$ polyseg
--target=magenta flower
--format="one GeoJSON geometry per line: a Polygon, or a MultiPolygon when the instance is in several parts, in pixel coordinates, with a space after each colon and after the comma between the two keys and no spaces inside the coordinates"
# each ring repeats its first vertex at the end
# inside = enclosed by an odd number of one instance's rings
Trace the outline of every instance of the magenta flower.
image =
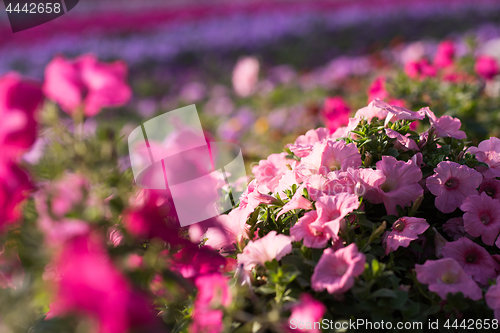
{"type": "Polygon", "coordinates": [[[382,156],[382,160],[376,163],[377,170],[381,170],[387,179],[378,187],[374,187],[368,190],[365,196],[367,200],[375,204],[383,203],[389,215],[397,215],[396,205],[403,207],[410,204],[423,194],[423,189],[418,183],[422,177],[422,173],[419,167],[415,165],[412,161],[405,162],[399,161],[395,158],[391,156],[382,156]]]}
{"type": "Polygon", "coordinates": [[[489,287],[488,291],[485,294],[485,299],[487,306],[493,310],[494,310],[494,315],[497,320],[500,320],[500,277],[499,275],[496,279],[496,284],[489,287]]]}
{"type": "Polygon", "coordinates": [[[339,128],[348,124],[350,116],[350,109],[342,97],[332,97],[326,99],[321,114],[323,117],[327,127],[331,133],[335,132],[339,128]]]}
{"type": "Polygon", "coordinates": [[[252,170],[258,182],[260,188],[266,193],[273,192],[278,185],[280,180],[284,174],[288,169],[287,164],[292,163],[284,157],[288,154],[286,154],[286,153],[279,154],[272,154],[265,160],[259,161],[259,165],[253,166],[252,170]]]}
{"type": "Polygon", "coordinates": [[[287,146],[296,156],[301,157],[305,157],[311,153],[313,146],[316,142],[323,142],[331,138],[330,131],[326,128],[319,128],[317,129],[312,129],[306,132],[306,134],[299,136],[296,140],[294,144],[288,144],[287,146]]]}
{"type": "Polygon", "coordinates": [[[451,137],[457,139],[466,139],[466,133],[460,130],[461,124],[460,120],[447,115],[442,116],[438,119],[435,115],[428,107],[423,108],[423,109],[429,119],[431,126],[434,130],[434,134],[438,137],[451,137]]]}
{"type": "Polygon", "coordinates": [[[457,217],[455,218],[449,219],[448,221],[443,224],[443,230],[447,235],[455,240],[457,240],[463,237],[469,237],[469,238],[473,237],[469,235],[465,230],[463,217],[457,217]]]}
{"type": "Polygon", "coordinates": [[[482,173],[485,178],[491,178],[500,177],[500,139],[494,137],[490,137],[490,139],[482,141],[477,147],[470,147],[467,151],[475,155],[478,161],[483,162],[487,164],[489,168],[480,167],[476,167],[477,170],[482,173]]]}
{"type": "Polygon", "coordinates": [[[392,230],[387,233],[384,240],[386,243],[386,254],[388,254],[392,251],[396,251],[400,246],[404,247],[408,247],[411,241],[418,239],[418,235],[422,234],[428,229],[429,225],[424,218],[408,217],[400,217],[392,226],[392,230]]]}
{"type": "Polygon", "coordinates": [[[405,64],[404,71],[410,78],[415,79],[419,79],[421,80],[430,77],[436,76],[436,69],[433,65],[429,63],[427,59],[422,59],[418,61],[410,61],[405,64]]]}
{"type": "Polygon", "coordinates": [[[326,223],[319,221],[317,211],[310,211],[300,218],[294,226],[290,230],[290,234],[294,241],[303,241],[304,245],[311,248],[325,248],[329,239],[336,238],[337,234],[334,230],[331,229],[331,223],[326,223]]]}
{"type": "Polygon", "coordinates": [[[143,190],[144,196],[141,200],[141,202],[134,205],[130,208],[125,210],[123,218],[123,225],[132,235],[140,239],[147,239],[158,238],[173,245],[186,244],[188,241],[183,238],[179,237],[179,224],[175,210],[175,206],[171,197],[165,196],[151,190],[143,190]]]}
{"type": "Polygon", "coordinates": [[[10,225],[16,222],[21,216],[20,204],[27,198],[28,193],[33,187],[25,171],[12,162],[8,161],[0,161],[0,232],[4,231],[10,225]]]}
{"type": "Polygon", "coordinates": [[[445,258],[451,258],[457,261],[463,269],[467,275],[471,276],[475,281],[483,285],[487,285],[490,278],[493,279],[497,276],[496,270],[497,272],[499,265],[483,247],[471,241],[470,239],[463,237],[456,241],[446,243],[442,249],[442,253],[445,258]]]}
{"type": "Polygon", "coordinates": [[[414,150],[418,151],[420,150],[416,143],[413,139],[409,138],[410,134],[411,133],[407,133],[406,136],[403,135],[396,131],[389,128],[385,129],[386,134],[389,138],[393,138],[397,139],[394,148],[404,150],[402,151],[414,150]]]}
{"type": "Polygon", "coordinates": [[[480,195],[482,192],[487,193],[486,194],[494,199],[500,199],[500,180],[494,179],[487,179],[485,178],[481,184],[479,190],[480,195]]]}
{"type": "Polygon", "coordinates": [[[222,320],[223,312],[217,308],[221,306],[226,307],[231,303],[232,297],[228,285],[229,282],[227,278],[218,273],[211,274],[199,276],[195,280],[195,284],[198,290],[198,293],[195,300],[192,316],[193,321],[189,328],[189,331],[194,333],[221,332],[223,328],[222,320]]]}
{"type": "Polygon", "coordinates": [[[346,247],[339,249],[335,252],[330,248],[325,249],[322,256],[316,266],[311,279],[311,286],[316,291],[322,291],[326,289],[329,294],[340,294],[344,293],[353,287],[356,277],[360,275],[364,272],[366,258],[364,254],[358,252],[357,245],[353,243],[346,247]]]}
{"type": "Polygon", "coordinates": [[[316,206],[318,217],[318,221],[315,223],[328,223],[333,233],[337,236],[340,226],[340,221],[350,213],[359,207],[359,201],[356,195],[348,193],[340,193],[334,196],[322,196],[317,199],[316,206]]]}
{"type": "Polygon", "coordinates": [[[11,156],[17,156],[31,147],[34,143],[36,139],[37,129],[37,123],[35,119],[35,113],[43,101],[43,97],[41,89],[38,83],[23,78],[15,73],[8,73],[0,78],[0,115],[2,119],[0,123],[0,148],[2,151],[2,157],[11,156]]]}
{"type": "Polygon", "coordinates": [[[100,239],[86,235],[74,238],[65,244],[64,248],[53,263],[58,274],[56,283],[57,287],[55,302],[51,304],[47,318],[74,313],[90,317],[99,322],[99,333],[125,333],[135,329],[148,332],[157,322],[152,312],[152,305],[145,295],[134,289],[128,281],[112,263],[107,254],[100,239]]]}
{"type": "Polygon", "coordinates": [[[500,68],[498,63],[496,59],[492,57],[483,55],[477,58],[475,65],[475,70],[478,75],[485,80],[491,80],[500,72],[500,68]]]}
{"type": "Polygon", "coordinates": [[[455,46],[453,41],[449,40],[446,40],[439,43],[438,48],[433,61],[434,65],[439,68],[445,68],[453,65],[455,53],[455,46]]]}
{"type": "Polygon", "coordinates": [[[491,198],[484,192],[480,195],[472,195],[468,196],[460,207],[461,210],[465,212],[463,217],[465,230],[471,235],[475,237],[481,236],[483,242],[488,245],[492,245],[500,231],[500,200],[491,198]]]}
{"type": "Polygon", "coordinates": [[[344,140],[336,141],[330,141],[330,140],[323,143],[314,143],[313,150],[308,156],[303,158],[297,168],[304,176],[315,174],[327,175],[331,170],[345,170],[349,167],[356,168],[360,167],[362,163],[360,154],[355,144],[353,143],[346,144],[344,140]]]}
{"type": "MultiPolygon", "coordinates": [[[[371,83],[368,89],[368,103],[369,103],[375,99],[385,100],[389,97],[389,93],[387,91],[385,86],[386,80],[387,79],[383,76],[379,76],[371,83]]],[[[368,121],[372,120],[370,118],[368,121]]],[[[358,113],[356,113],[357,117],[358,113]]]]}
{"type": "Polygon", "coordinates": [[[90,117],[98,114],[103,107],[115,107],[124,105],[131,99],[131,90],[126,82],[127,72],[127,67],[125,63],[121,61],[117,61],[112,63],[101,63],[94,55],[88,54],[79,57],[73,60],[68,60],[62,56],[55,57],[47,66],[45,70],[45,79],[43,90],[46,96],[51,99],[60,104],[63,111],[71,115],[77,112],[82,112],[85,116],[90,117]]]}
{"type": "Polygon", "coordinates": [[[478,300],[482,298],[482,294],[481,290],[475,282],[464,271],[458,262],[450,258],[445,258],[438,260],[428,260],[422,265],[416,264],[415,268],[417,279],[420,283],[427,284],[430,291],[437,293],[442,299],[446,299],[448,293],[454,294],[460,292],[462,292],[464,296],[473,300],[478,300]]]}
{"type": "MultiPolygon", "coordinates": [[[[312,323],[319,322],[322,318],[326,310],[326,309],[322,302],[315,300],[313,297],[306,293],[302,293],[299,298],[298,302],[292,306],[291,310],[291,314],[288,321],[290,323],[311,323],[312,328],[312,323]]],[[[299,332],[321,333],[320,329],[314,328],[303,330],[299,330],[299,332]]]]}
{"type": "Polygon", "coordinates": [[[464,200],[468,195],[477,194],[477,190],[483,179],[480,173],[464,165],[448,161],[442,161],[434,170],[435,174],[427,178],[426,185],[430,192],[436,196],[435,203],[436,207],[443,213],[450,213],[460,206],[464,200]]]}
{"type": "Polygon", "coordinates": [[[237,255],[238,265],[243,265],[243,268],[248,271],[257,265],[263,265],[267,262],[271,262],[275,259],[279,261],[284,256],[291,253],[292,249],[291,242],[292,242],[292,238],[288,236],[276,233],[276,231],[271,231],[265,236],[255,241],[250,241],[244,249],[243,252],[237,255]]]}
{"type": "Polygon", "coordinates": [[[193,243],[188,243],[177,253],[173,257],[171,264],[171,270],[177,272],[185,278],[188,279],[194,279],[201,275],[219,272],[227,263],[226,259],[218,253],[207,246],[200,247],[193,243]]]}

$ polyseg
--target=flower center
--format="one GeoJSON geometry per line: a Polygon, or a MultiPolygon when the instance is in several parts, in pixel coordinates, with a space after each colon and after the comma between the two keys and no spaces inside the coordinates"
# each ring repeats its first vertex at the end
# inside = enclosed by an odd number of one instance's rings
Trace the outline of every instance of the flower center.
{"type": "Polygon", "coordinates": [[[445,187],[448,188],[454,188],[458,186],[458,180],[455,178],[452,178],[448,179],[445,183],[445,187]]]}
{"type": "Polygon", "coordinates": [[[348,265],[346,263],[342,262],[341,263],[337,263],[337,264],[334,269],[337,276],[341,276],[345,274],[348,268],[348,265]]]}
{"type": "Polygon", "coordinates": [[[450,272],[446,272],[441,278],[442,281],[446,284],[452,284],[456,282],[457,278],[455,275],[450,272]]]}
{"type": "Polygon", "coordinates": [[[382,191],[386,193],[391,191],[394,190],[395,186],[396,185],[391,182],[386,180],[381,186],[382,191]]]}
{"type": "Polygon", "coordinates": [[[484,213],[485,214],[480,215],[480,219],[481,223],[484,223],[482,224],[486,225],[490,222],[490,218],[489,215],[488,215],[484,213]]]}
{"type": "Polygon", "coordinates": [[[393,229],[397,231],[403,231],[406,225],[401,219],[399,220],[397,220],[393,225],[393,229]]]}
{"type": "Polygon", "coordinates": [[[473,263],[477,261],[477,257],[476,254],[472,253],[468,253],[465,257],[466,261],[469,263],[473,263]]]}
{"type": "Polygon", "coordinates": [[[484,191],[488,196],[493,197],[494,197],[496,193],[496,189],[490,186],[488,186],[484,188],[484,191]]]}

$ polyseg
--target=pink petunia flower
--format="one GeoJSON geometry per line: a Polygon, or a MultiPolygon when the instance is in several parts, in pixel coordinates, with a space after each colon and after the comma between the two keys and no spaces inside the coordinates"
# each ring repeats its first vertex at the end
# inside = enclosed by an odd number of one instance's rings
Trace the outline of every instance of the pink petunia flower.
{"type": "Polygon", "coordinates": [[[339,128],[348,124],[349,120],[350,109],[342,97],[332,97],[326,99],[321,114],[327,127],[331,133],[335,132],[339,128]]]}
{"type": "Polygon", "coordinates": [[[221,215],[216,218],[217,225],[207,229],[206,234],[207,241],[204,244],[215,250],[219,250],[223,253],[234,250],[234,244],[242,245],[243,240],[249,238],[248,233],[250,226],[246,223],[246,219],[241,219],[235,218],[235,216],[232,212],[228,215],[221,215]]]}
{"type": "Polygon", "coordinates": [[[316,202],[316,206],[318,217],[318,221],[315,223],[328,223],[332,231],[335,235],[338,233],[340,226],[340,221],[350,213],[359,207],[359,201],[356,195],[343,192],[345,193],[340,193],[334,196],[329,196],[325,195],[318,198],[316,202]]]}
{"type": "Polygon", "coordinates": [[[303,191],[305,187],[305,185],[301,185],[288,203],[285,204],[280,212],[277,216],[278,217],[287,212],[291,210],[298,209],[310,210],[313,208],[312,204],[308,199],[303,196],[303,191]]]}
{"type": "Polygon", "coordinates": [[[488,245],[492,245],[500,231],[500,200],[491,198],[484,192],[480,195],[472,195],[468,196],[460,207],[460,209],[466,213],[463,215],[465,231],[476,238],[480,236],[483,242],[488,245]]]}
{"type": "Polygon", "coordinates": [[[322,291],[326,289],[329,294],[340,294],[344,293],[353,287],[356,277],[360,275],[364,272],[366,258],[364,254],[358,252],[357,245],[353,243],[348,246],[334,251],[330,248],[325,249],[322,256],[316,266],[311,279],[311,286],[316,291],[322,291]]]}
{"type": "Polygon", "coordinates": [[[284,256],[291,253],[292,249],[291,242],[292,242],[292,238],[288,236],[276,233],[276,231],[271,231],[265,236],[255,241],[250,241],[244,249],[243,252],[237,255],[238,265],[243,265],[243,268],[248,271],[257,265],[263,265],[267,262],[273,261],[274,259],[279,260],[284,256]]]}
{"type": "Polygon", "coordinates": [[[79,57],[73,60],[68,60],[62,56],[56,56],[47,66],[45,70],[45,81],[43,87],[43,91],[47,97],[59,103],[64,112],[72,115],[80,110],[85,116],[89,117],[97,115],[103,107],[115,107],[124,105],[131,99],[131,90],[126,82],[127,72],[127,67],[125,63],[121,61],[117,61],[112,63],[101,63],[94,55],[88,54],[79,57]]]}
{"type": "Polygon", "coordinates": [[[500,72],[500,68],[498,63],[496,59],[492,57],[483,55],[478,57],[477,57],[474,69],[479,76],[485,80],[491,80],[500,72]]]}
{"type": "Polygon", "coordinates": [[[494,179],[489,179],[485,178],[481,184],[479,190],[480,195],[482,192],[487,193],[486,194],[494,199],[500,199],[500,180],[494,179]]]}
{"type": "Polygon", "coordinates": [[[419,167],[415,165],[412,161],[405,162],[399,161],[395,158],[391,156],[382,156],[382,160],[376,163],[377,170],[381,170],[386,178],[386,179],[380,186],[369,189],[365,196],[367,200],[375,204],[383,203],[389,215],[397,215],[396,205],[403,207],[414,201],[423,194],[423,189],[418,183],[422,178],[422,173],[419,167]]]}
{"type": "Polygon", "coordinates": [[[477,190],[483,179],[480,173],[464,165],[448,161],[442,161],[434,170],[435,174],[427,178],[426,185],[430,192],[436,196],[435,203],[436,207],[443,213],[450,213],[460,206],[464,200],[468,195],[477,194],[477,190]]]}
{"type": "Polygon", "coordinates": [[[326,311],[326,309],[322,302],[315,300],[313,297],[306,293],[302,293],[299,298],[298,302],[292,306],[291,310],[291,314],[288,320],[290,324],[306,323],[310,323],[311,328],[308,328],[307,324],[304,325],[306,329],[299,329],[299,332],[317,333],[321,333],[321,330],[317,326],[313,327],[314,323],[319,322],[323,316],[326,311]]]}
{"type": "Polygon", "coordinates": [[[329,141],[322,143],[315,143],[311,154],[303,158],[297,168],[300,173],[305,176],[309,176],[315,174],[325,175],[333,170],[346,170],[348,167],[357,168],[362,165],[361,156],[355,144],[353,143],[346,144],[344,140],[338,141],[329,141]]]}
{"type": "Polygon", "coordinates": [[[420,150],[416,143],[413,139],[409,138],[410,134],[411,133],[407,133],[405,136],[396,131],[389,128],[385,128],[386,135],[390,138],[392,138],[397,139],[394,148],[404,150],[402,151],[414,150],[418,151],[420,150]]]}
{"type": "Polygon", "coordinates": [[[316,142],[323,142],[331,138],[330,132],[327,128],[312,129],[306,132],[306,134],[300,136],[295,140],[294,144],[288,144],[287,146],[296,156],[301,157],[305,157],[311,153],[313,146],[316,142]]]}
{"type": "Polygon", "coordinates": [[[490,139],[482,141],[477,147],[470,147],[467,152],[474,154],[478,161],[483,162],[487,164],[489,168],[480,167],[476,167],[477,170],[482,173],[485,178],[491,178],[500,177],[500,139],[494,137],[490,137],[490,139]]]}
{"type": "Polygon", "coordinates": [[[457,217],[455,218],[449,219],[448,221],[443,224],[443,230],[447,235],[455,240],[457,240],[463,237],[465,237],[474,238],[468,234],[465,230],[463,217],[457,217]]]}
{"type": "Polygon", "coordinates": [[[37,129],[37,122],[35,119],[35,113],[41,105],[43,100],[42,90],[39,84],[33,81],[23,78],[16,73],[8,73],[0,78],[0,115],[2,119],[0,123],[0,148],[3,157],[9,156],[14,157],[27,150],[33,145],[36,139],[37,129]]]}
{"type": "Polygon", "coordinates": [[[290,230],[290,235],[293,237],[294,241],[303,241],[304,245],[311,248],[325,248],[330,238],[336,238],[337,234],[334,230],[331,229],[331,223],[323,223],[319,221],[317,211],[314,210],[307,213],[297,221],[297,222],[290,230]]]}
{"type": "Polygon", "coordinates": [[[451,137],[457,139],[466,139],[466,133],[460,130],[461,124],[460,120],[447,115],[442,116],[438,119],[435,115],[428,107],[422,109],[426,114],[429,119],[431,126],[434,130],[434,134],[438,137],[451,137]]]}
{"type": "Polygon", "coordinates": [[[344,192],[357,195],[358,196],[364,196],[369,189],[374,187],[378,187],[384,182],[386,178],[380,170],[374,170],[370,168],[358,168],[360,169],[347,168],[347,171],[336,171],[330,172],[327,176],[329,189],[331,190],[329,194],[336,194],[344,192]]]}
{"type": "Polygon", "coordinates": [[[288,169],[287,165],[291,162],[285,158],[286,153],[282,153],[278,154],[272,154],[265,160],[261,160],[257,166],[253,166],[252,170],[259,184],[259,187],[265,192],[273,192],[278,185],[281,178],[288,169]]]}
{"type": "Polygon", "coordinates": [[[493,310],[494,310],[494,317],[498,320],[500,320],[500,277],[499,275],[496,279],[496,284],[489,287],[488,291],[485,294],[485,299],[487,306],[493,310]]]}
{"type": "Polygon", "coordinates": [[[398,120],[422,120],[425,118],[425,114],[423,110],[420,110],[416,112],[407,109],[401,106],[394,105],[390,105],[383,101],[377,99],[373,101],[375,107],[381,108],[387,111],[388,113],[385,119],[385,127],[390,122],[394,122],[398,120]]]}
{"type": "Polygon", "coordinates": [[[463,237],[456,241],[449,242],[443,246],[442,253],[445,258],[451,258],[457,261],[466,273],[470,276],[477,282],[483,285],[487,285],[489,278],[493,279],[497,276],[498,264],[484,248],[465,237],[463,237]]]}
{"type": "Polygon", "coordinates": [[[357,111],[355,115],[356,118],[363,118],[367,119],[368,122],[371,122],[372,118],[376,117],[380,120],[387,118],[388,112],[385,108],[385,104],[377,103],[380,99],[376,98],[369,103],[368,106],[362,108],[357,111]]]}
{"type": "Polygon", "coordinates": [[[415,264],[415,270],[417,275],[417,279],[420,283],[427,284],[430,291],[437,293],[442,299],[446,299],[448,293],[455,294],[459,292],[462,292],[464,296],[473,300],[478,300],[482,298],[482,294],[481,290],[475,282],[464,271],[460,265],[456,260],[449,258],[445,258],[438,260],[427,260],[423,265],[415,264]]]}
{"type": "Polygon", "coordinates": [[[455,45],[453,41],[449,40],[446,40],[439,43],[438,48],[433,61],[434,65],[439,68],[445,68],[453,65],[455,53],[455,45]]]}
{"type": "Polygon", "coordinates": [[[428,229],[429,225],[424,218],[408,217],[403,217],[396,220],[392,226],[392,230],[387,232],[387,234],[384,238],[386,245],[386,254],[388,254],[392,251],[396,251],[400,246],[404,247],[408,247],[411,241],[418,239],[418,235],[422,234],[428,229]]]}

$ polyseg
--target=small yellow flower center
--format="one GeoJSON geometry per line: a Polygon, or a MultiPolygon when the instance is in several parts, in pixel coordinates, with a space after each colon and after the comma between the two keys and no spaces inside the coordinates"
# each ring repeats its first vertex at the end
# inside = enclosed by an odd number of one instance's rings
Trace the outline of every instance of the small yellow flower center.
{"type": "Polygon", "coordinates": [[[455,178],[452,178],[448,179],[445,183],[445,187],[448,188],[454,188],[458,186],[458,180],[455,178]]]}
{"type": "Polygon", "coordinates": [[[446,284],[452,284],[456,282],[457,278],[455,275],[450,272],[446,272],[441,278],[442,281],[446,284]]]}
{"type": "Polygon", "coordinates": [[[398,220],[393,224],[393,229],[397,231],[403,231],[406,225],[402,219],[398,220]]]}

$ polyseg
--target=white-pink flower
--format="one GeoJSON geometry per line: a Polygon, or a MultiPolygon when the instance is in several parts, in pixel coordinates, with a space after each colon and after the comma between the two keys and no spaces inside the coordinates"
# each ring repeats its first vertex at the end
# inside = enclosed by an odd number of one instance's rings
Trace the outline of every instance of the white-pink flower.
{"type": "MultiPolygon", "coordinates": [[[[466,198],[460,208],[460,209],[466,213],[463,215],[465,231],[476,238],[480,236],[483,242],[488,245],[492,245],[500,231],[500,200],[491,198],[484,192],[480,195],[471,195],[466,198]]],[[[497,240],[497,246],[500,246],[500,241],[497,240]]]]}
{"type": "Polygon", "coordinates": [[[280,180],[286,171],[289,170],[287,166],[290,162],[284,157],[288,154],[284,153],[278,154],[272,154],[265,160],[261,160],[258,165],[252,167],[252,171],[257,179],[259,184],[259,188],[266,192],[273,192],[278,185],[280,180]]]}
{"type": "Polygon", "coordinates": [[[326,128],[319,128],[317,129],[312,129],[306,132],[306,134],[299,136],[296,140],[294,144],[288,144],[287,146],[296,156],[301,157],[305,157],[311,153],[313,146],[316,142],[323,142],[331,138],[330,131],[326,128]]]}
{"type": "Polygon", "coordinates": [[[233,87],[237,95],[244,97],[248,97],[253,93],[258,80],[260,65],[258,60],[254,57],[245,57],[238,60],[233,70],[232,77],[232,81],[233,87]]]}
{"type": "Polygon", "coordinates": [[[353,143],[346,144],[346,142],[342,140],[338,141],[331,141],[329,140],[323,143],[318,142],[314,144],[312,152],[308,156],[303,158],[297,167],[300,173],[306,176],[317,174],[325,175],[334,170],[346,170],[348,167],[357,168],[362,165],[361,156],[355,144],[353,143]]]}
{"type": "Polygon", "coordinates": [[[316,205],[318,216],[318,221],[315,223],[330,223],[330,227],[335,235],[338,234],[340,227],[340,220],[359,207],[358,197],[356,195],[347,193],[339,193],[338,195],[332,196],[322,196],[317,199],[316,205]]]}
{"type": "Polygon", "coordinates": [[[237,255],[238,265],[242,265],[245,270],[250,270],[257,265],[263,265],[267,262],[273,261],[274,259],[279,260],[292,251],[292,238],[288,236],[276,233],[276,231],[271,231],[265,236],[255,241],[250,241],[244,249],[243,252],[237,255]]]}
{"type": "Polygon", "coordinates": [[[311,279],[311,286],[316,291],[322,291],[326,289],[329,294],[340,294],[345,292],[352,288],[355,282],[355,278],[364,272],[366,258],[364,254],[358,252],[357,245],[353,243],[348,246],[334,251],[330,248],[325,249],[322,256],[316,266],[311,279]]]}

